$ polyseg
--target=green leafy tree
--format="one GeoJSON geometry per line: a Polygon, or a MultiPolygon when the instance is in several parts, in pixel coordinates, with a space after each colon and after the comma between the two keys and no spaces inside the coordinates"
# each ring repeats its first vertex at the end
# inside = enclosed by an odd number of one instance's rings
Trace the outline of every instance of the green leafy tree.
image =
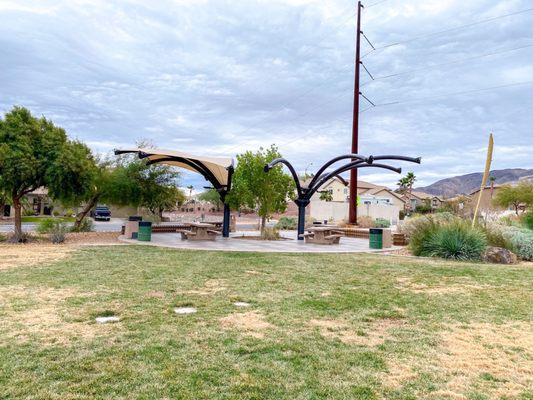
{"type": "Polygon", "coordinates": [[[65,131],[44,117],[38,118],[32,116],[29,110],[22,107],[15,107],[0,120],[0,190],[7,194],[15,212],[15,225],[14,240],[18,241],[22,238],[21,210],[24,196],[40,187],[48,187],[49,195],[53,200],[66,201],[82,194],[86,189],[86,185],[92,181],[90,172],[85,168],[92,163],[90,150],[82,143],[68,139],[65,131]]]}
{"type": "Polygon", "coordinates": [[[204,201],[209,202],[214,205],[215,205],[217,212],[218,210],[219,212],[223,205],[223,203],[220,197],[220,195],[218,191],[214,189],[209,189],[199,194],[198,199],[204,201]]]}
{"type": "Polygon", "coordinates": [[[514,208],[516,215],[519,215],[520,206],[529,207],[533,204],[533,182],[530,180],[526,180],[515,186],[506,185],[499,188],[493,200],[493,204],[503,207],[507,207],[511,206],[514,208]]]}
{"type": "Polygon", "coordinates": [[[249,151],[237,156],[238,163],[232,179],[232,188],[227,198],[228,204],[235,210],[245,207],[256,209],[258,214],[261,218],[261,230],[264,231],[267,218],[271,217],[273,213],[286,211],[287,202],[294,194],[294,183],[292,179],[288,174],[284,173],[281,166],[277,166],[267,173],[264,172],[264,165],[281,156],[276,147],[273,145],[266,150],[262,149],[254,153],[249,151]]]}
{"type": "Polygon", "coordinates": [[[329,202],[333,201],[333,196],[331,191],[330,190],[320,191],[320,200],[324,201],[329,202]]]}

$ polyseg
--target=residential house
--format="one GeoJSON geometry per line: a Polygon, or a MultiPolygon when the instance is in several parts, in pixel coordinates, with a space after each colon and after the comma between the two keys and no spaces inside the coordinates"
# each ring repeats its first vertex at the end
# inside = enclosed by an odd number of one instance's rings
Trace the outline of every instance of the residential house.
{"type": "Polygon", "coordinates": [[[444,199],[438,196],[417,191],[413,191],[410,193],[406,192],[402,194],[402,198],[404,199],[406,204],[410,198],[410,209],[415,212],[417,207],[424,206],[428,205],[434,210],[442,206],[444,202],[444,199]]]}
{"type": "MultiPolygon", "coordinates": [[[[388,220],[395,225],[399,219],[399,211],[403,210],[405,201],[403,200],[402,196],[383,186],[376,185],[365,181],[358,181],[357,189],[358,195],[358,215],[363,216],[368,216],[372,218],[383,218],[388,220]]],[[[315,194],[311,200],[310,209],[310,216],[318,220],[346,221],[348,217],[349,205],[350,198],[349,193],[349,181],[338,177],[334,177],[321,188],[320,192],[328,191],[331,195],[331,201],[325,201],[320,199],[320,194],[315,194]]]]}

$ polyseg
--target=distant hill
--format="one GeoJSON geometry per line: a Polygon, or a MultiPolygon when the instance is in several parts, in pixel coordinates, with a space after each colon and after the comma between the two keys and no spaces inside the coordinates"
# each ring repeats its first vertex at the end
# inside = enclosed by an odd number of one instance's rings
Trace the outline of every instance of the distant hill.
{"type": "MultiPolygon", "coordinates": [[[[443,179],[436,182],[428,186],[416,188],[415,190],[435,195],[446,197],[446,198],[455,196],[459,194],[468,194],[480,187],[482,179],[483,173],[479,172],[443,179]]],[[[533,176],[533,169],[525,169],[518,168],[514,169],[510,169],[494,170],[489,173],[496,178],[495,183],[502,184],[516,181],[525,176],[533,176]]]]}

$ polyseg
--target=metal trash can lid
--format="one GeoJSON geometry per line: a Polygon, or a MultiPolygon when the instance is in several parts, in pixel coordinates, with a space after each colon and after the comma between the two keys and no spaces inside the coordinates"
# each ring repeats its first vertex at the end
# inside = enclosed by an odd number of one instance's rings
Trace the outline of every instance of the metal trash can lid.
{"type": "Polygon", "coordinates": [[[142,216],[129,216],[128,220],[131,221],[142,221],[142,216]]]}
{"type": "Polygon", "coordinates": [[[150,227],[152,226],[152,222],[148,221],[139,221],[139,227],[150,227]]]}
{"type": "Polygon", "coordinates": [[[383,229],[381,228],[370,228],[369,230],[369,234],[381,234],[383,233],[383,229]]]}

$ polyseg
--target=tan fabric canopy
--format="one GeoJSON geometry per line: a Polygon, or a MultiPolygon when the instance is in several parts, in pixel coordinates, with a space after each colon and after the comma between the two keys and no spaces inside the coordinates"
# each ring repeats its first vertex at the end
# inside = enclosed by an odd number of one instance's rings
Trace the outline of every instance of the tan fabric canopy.
{"type": "Polygon", "coordinates": [[[139,157],[143,159],[148,159],[150,163],[159,163],[179,167],[200,173],[216,187],[227,187],[230,179],[230,171],[233,167],[233,159],[229,158],[198,156],[172,150],[139,148],[137,149],[121,149],[115,150],[115,154],[138,153],[139,157]]]}

